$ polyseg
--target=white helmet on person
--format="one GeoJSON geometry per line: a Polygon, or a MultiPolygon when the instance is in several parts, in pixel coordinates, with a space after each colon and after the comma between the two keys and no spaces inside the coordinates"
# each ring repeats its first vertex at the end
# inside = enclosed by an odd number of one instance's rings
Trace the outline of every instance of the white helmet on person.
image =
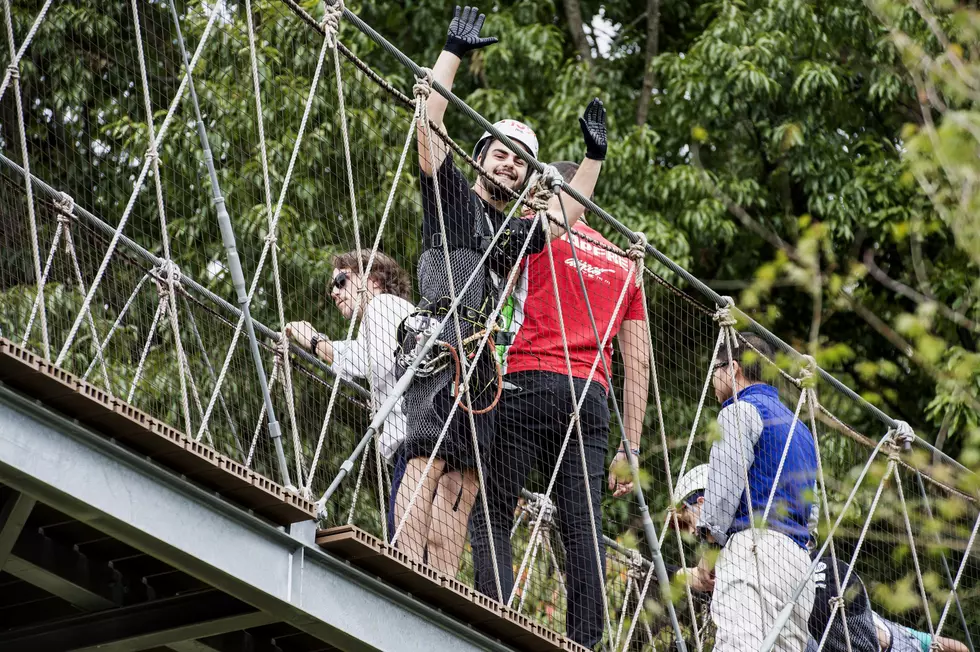
{"type": "MultiPolygon", "coordinates": [[[[514,141],[524,145],[533,157],[537,160],[539,152],[539,144],[535,132],[527,125],[516,120],[507,119],[496,122],[493,126],[495,130],[514,141]]],[[[473,152],[473,158],[478,160],[483,150],[494,137],[489,131],[485,131],[477,142],[473,152]]]]}
{"type": "Polygon", "coordinates": [[[707,487],[708,473],[708,464],[702,464],[691,469],[684,474],[679,480],[675,488],[675,493],[673,502],[675,505],[684,502],[691,502],[691,498],[696,498],[704,493],[707,487]]]}

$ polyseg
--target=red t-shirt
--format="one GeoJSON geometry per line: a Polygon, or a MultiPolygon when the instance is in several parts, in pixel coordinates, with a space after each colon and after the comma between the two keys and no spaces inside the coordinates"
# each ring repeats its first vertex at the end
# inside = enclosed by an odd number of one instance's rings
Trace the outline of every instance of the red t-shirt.
{"type": "MultiPolygon", "coordinates": [[[[532,370],[567,374],[561,331],[547,251],[527,256],[523,275],[514,292],[517,303],[514,319],[515,338],[507,353],[507,373],[532,370]]],[[[630,285],[616,315],[614,311],[632,265],[628,258],[597,247],[590,242],[573,235],[575,250],[582,268],[582,272],[600,340],[611,326],[605,349],[606,364],[612,369],[612,341],[619,331],[623,320],[644,320],[642,295],[635,281],[636,274],[630,275],[630,285]]],[[[573,377],[586,379],[596,359],[598,343],[592,328],[567,233],[551,244],[573,377]]],[[[609,243],[600,234],[580,221],[573,230],[600,242],[609,243]]],[[[608,390],[603,363],[599,360],[593,378],[608,390]]]]}

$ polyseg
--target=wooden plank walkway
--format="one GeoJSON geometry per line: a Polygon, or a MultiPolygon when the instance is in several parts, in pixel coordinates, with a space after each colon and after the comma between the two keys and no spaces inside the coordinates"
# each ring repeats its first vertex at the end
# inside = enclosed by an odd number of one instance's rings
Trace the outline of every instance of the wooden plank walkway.
{"type": "Polygon", "coordinates": [[[4,338],[0,338],[0,381],[89,426],[104,435],[117,440],[168,468],[212,490],[278,525],[286,525],[316,518],[314,503],[288,492],[280,485],[205,445],[189,438],[178,430],[52,364],[40,356],[4,338]]]}
{"type": "Polygon", "coordinates": [[[513,609],[502,605],[453,578],[446,577],[426,565],[413,561],[390,545],[351,525],[346,525],[318,531],[316,541],[322,548],[356,566],[374,574],[390,584],[399,587],[484,632],[519,650],[527,652],[589,652],[586,648],[537,623],[513,609]]]}

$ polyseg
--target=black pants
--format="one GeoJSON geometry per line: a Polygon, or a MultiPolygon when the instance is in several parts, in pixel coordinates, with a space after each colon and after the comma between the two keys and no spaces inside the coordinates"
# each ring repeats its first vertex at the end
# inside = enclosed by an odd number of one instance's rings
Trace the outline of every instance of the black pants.
{"type": "MultiPolygon", "coordinates": [[[[504,602],[509,598],[514,582],[512,551],[509,536],[520,491],[532,470],[540,470],[549,481],[574,411],[568,376],[549,372],[519,372],[507,375],[507,380],[521,389],[505,390],[497,409],[497,433],[486,455],[485,480],[491,525],[504,602]]],[[[601,529],[601,500],[605,477],[604,461],[608,443],[609,413],[605,389],[593,380],[580,411],[589,487],[587,494],[577,431],[574,427],[560,466],[552,495],[559,534],[566,549],[565,569],[568,594],[567,636],[590,649],[603,637],[604,615],[601,574],[605,566],[601,529]],[[603,563],[597,564],[596,538],[603,563]],[[590,501],[597,522],[592,522],[589,512],[590,501]]],[[[478,591],[492,598],[498,598],[485,524],[484,511],[478,501],[472,520],[472,541],[478,591]]],[[[585,380],[575,379],[576,396],[581,398],[585,380]]]]}

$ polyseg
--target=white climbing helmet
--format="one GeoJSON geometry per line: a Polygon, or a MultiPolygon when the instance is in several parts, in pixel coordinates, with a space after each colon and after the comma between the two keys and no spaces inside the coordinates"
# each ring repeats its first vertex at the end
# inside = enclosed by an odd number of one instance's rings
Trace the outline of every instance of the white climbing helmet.
{"type": "Polygon", "coordinates": [[[690,496],[698,492],[704,492],[707,486],[708,474],[708,464],[702,464],[691,469],[680,478],[675,488],[674,504],[678,504],[684,501],[690,496]]]}
{"type": "MultiPolygon", "coordinates": [[[[537,160],[539,152],[539,144],[536,136],[534,132],[530,127],[523,123],[515,120],[507,119],[496,122],[493,126],[497,131],[511,139],[525,146],[533,157],[537,160]]],[[[482,149],[493,137],[489,131],[486,131],[477,142],[472,155],[474,159],[477,159],[482,149]]]]}

